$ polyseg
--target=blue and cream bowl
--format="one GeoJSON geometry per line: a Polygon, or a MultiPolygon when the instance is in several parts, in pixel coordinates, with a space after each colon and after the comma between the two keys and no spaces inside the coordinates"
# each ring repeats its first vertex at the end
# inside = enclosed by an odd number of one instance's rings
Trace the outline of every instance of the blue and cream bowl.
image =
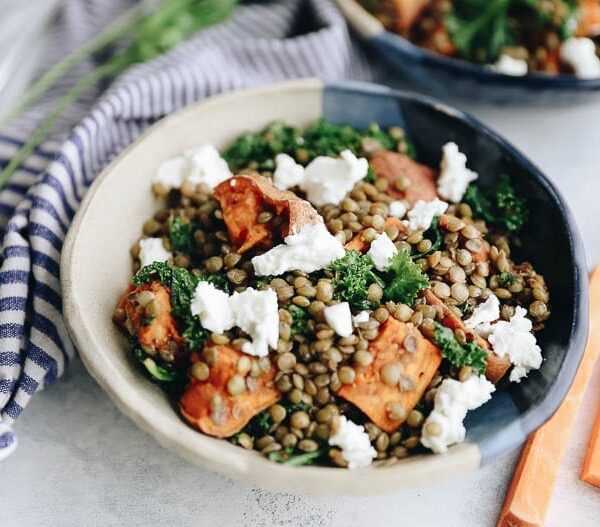
{"type": "Polygon", "coordinates": [[[585,79],[570,75],[549,75],[538,73],[532,73],[525,76],[511,76],[496,72],[490,68],[455,58],[440,55],[415,45],[405,38],[386,30],[383,25],[356,0],[335,0],[352,29],[374,49],[375,54],[412,82],[416,89],[442,96],[450,95],[471,101],[490,102],[499,104],[522,105],[527,104],[544,105],[559,104],[563,105],[600,100],[600,79],[585,79]]]}
{"type": "Polygon", "coordinates": [[[587,280],[581,241],[572,217],[560,194],[541,172],[516,149],[475,119],[453,108],[421,96],[395,92],[381,86],[365,84],[325,84],[316,80],[302,80],[222,95],[184,109],[155,124],[141,138],[128,148],[98,177],[82,203],[69,232],[62,255],[61,277],[64,295],[64,310],[69,330],[87,368],[123,412],[162,445],[207,468],[261,487],[316,494],[379,494],[434,482],[453,474],[474,470],[522,444],[526,437],[554,413],[568,390],[582,355],[587,333],[587,280]],[[257,453],[242,449],[227,442],[200,434],[184,423],[162,390],[138,373],[123,338],[111,322],[112,309],[131,273],[130,246],[138,237],[141,224],[157,206],[148,186],[157,164],[201,143],[210,142],[221,148],[243,131],[259,129],[275,119],[304,127],[321,117],[335,123],[346,123],[362,128],[375,121],[383,127],[400,124],[410,136],[420,161],[432,165],[439,164],[442,144],[454,140],[468,157],[470,166],[479,173],[484,185],[505,172],[510,174],[530,204],[531,218],[523,233],[523,243],[516,258],[530,260],[545,276],[551,292],[553,317],[539,338],[545,359],[541,368],[522,382],[497,390],[491,401],[468,415],[466,442],[451,447],[445,455],[421,455],[402,460],[391,466],[348,470],[320,467],[294,467],[272,463],[257,453]]]}

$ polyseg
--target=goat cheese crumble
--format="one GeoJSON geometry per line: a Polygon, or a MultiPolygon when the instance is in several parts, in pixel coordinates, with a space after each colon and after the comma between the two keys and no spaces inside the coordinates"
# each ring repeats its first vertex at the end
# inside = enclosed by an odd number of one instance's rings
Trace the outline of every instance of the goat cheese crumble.
{"type": "Polygon", "coordinates": [[[497,321],[500,317],[500,303],[498,298],[494,294],[490,294],[486,300],[475,307],[471,316],[465,320],[465,326],[474,330],[481,336],[486,337],[491,333],[492,329],[491,323],[497,321]]]}
{"type": "Polygon", "coordinates": [[[493,71],[506,75],[513,76],[525,76],[528,72],[528,65],[526,61],[522,59],[516,59],[506,54],[502,54],[496,63],[490,66],[493,71]]]}
{"type": "Polygon", "coordinates": [[[300,184],[300,188],[305,192],[308,200],[314,205],[319,207],[329,203],[338,204],[353,187],[359,181],[367,175],[368,167],[368,161],[364,158],[358,158],[349,150],[343,150],[337,158],[318,156],[306,166],[303,180],[300,184]]]}
{"type": "Polygon", "coordinates": [[[391,260],[398,250],[392,241],[385,232],[383,233],[379,233],[371,243],[370,247],[367,254],[371,259],[376,269],[380,271],[383,271],[387,269],[391,260]]]}
{"type": "MultiPolygon", "coordinates": [[[[329,306],[324,309],[324,318],[327,323],[336,333],[338,335],[342,337],[349,337],[353,332],[351,311],[348,302],[341,302],[341,303],[329,306]]],[[[367,315],[367,321],[368,319],[368,313],[367,315]]]]}
{"type": "Polygon", "coordinates": [[[411,230],[416,230],[421,229],[425,230],[429,229],[434,217],[444,214],[448,207],[449,204],[437,198],[431,201],[418,200],[408,212],[408,223],[411,230]]]}
{"type": "Polygon", "coordinates": [[[323,268],[335,260],[344,256],[345,251],[340,241],[330,234],[323,222],[305,225],[298,233],[286,236],[283,243],[260,255],[253,257],[252,262],[256,276],[280,275],[288,271],[295,270],[309,273],[323,268]]]}
{"type": "Polygon", "coordinates": [[[139,258],[140,260],[141,268],[156,262],[166,262],[173,256],[171,252],[165,249],[161,238],[146,238],[139,241],[140,249],[139,258]]]}
{"type": "Polygon", "coordinates": [[[201,323],[204,328],[212,332],[221,333],[232,328],[235,324],[234,314],[230,305],[230,298],[228,294],[218,289],[212,284],[205,281],[201,281],[197,285],[193,295],[190,307],[191,314],[199,317],[201,323]]]}
{"type": "Polygon", "coordinates": [[[203,183],[212,188],[232,176],[227,163],[220,155],[218,150],[212,144],[205,144],[196,149],[188,149],[179,156],[165,161],[160,164],[153,178],[153,183],[162,185],[167,191],[181,187],[185,181],[196,185],[203,183]]]}
{"type": "Polygon", "coordinates": [[[275,159],[276,164],[276,168],[273,175],[273,182],[274,186],[282,190],[286,190],[295,186],[300,185],[304,178],[304,174],[305,170],[303,166],[295,162],[293,158],[287,154],[282,153],[277,155],[275,159]]]}
{"type": "Polygon", "coordinates": [[[446,200],[455,203],[459,203],[466,191],[469,184],[478,178],[477,173],[471,170],[466,167],[467,159],[466,155],[460,152],[455,142],[448,142],[443,147],[443,156],[440,165],[440,175],[437,184],[437,190],[439,195],[446,200]]]}
{"type": "Polygon", "coordinates": [[[445,453],[450,445],[464,441],[466,430],[463,423],[468,411],[479,407],[488,401],[495,390],[494,384],[488,381],[483,375],[479,376],[474,375],[463,382],[453,379],[445,379],[437,389],[434,400],[434,408],[423,424],[421,442],[424,446],[436,453],[445,453]]]}
{"type": "Polygon", "coordinates": [[[349,469],[365,467],[371,464],[377,453],[370,443],[369,437],[363,426],[357,424],[349,420],[343,415],[339,417],[334,425],[334,432],[329,438],[329,446],[340,446],[342,456],[347,463],[349,469]]]}
{"type": "Polygon", "coordinates": [[[361,326],[369,322],[369,312],[367,311],[362,311],[352,317],[352,321],[355,326],[361,326]]]}
{"type": "Polygon", "coordinates": [[[595,43],[591,39],[583,37],[571,37],[562,43],[560,50],[560,59],[565,63],[571,66],[578,77],[588,79],[600,77],[600,58],[597,56],[595,43]]]}
{"type": "Polygon", "coordinates": [[[509,321],[499,321],[491,326],[491,332],[488,339],[495,353],[501,357],[507,357],[513,365],[509,378],[510,382],[519,382],[533,369],[537,369],[541,366],[542,360],[541,349],[537,344],[535,336],[531,333],[532,323],[526,316],[526,310],[518,305],[509,321]]]}
{"type": "Polygon", "coordinates": [[[260,357],[267,356],[269,347],[276,349],[279,337],[279,321],[277,297],[276,293],[272,290],[259,291],[249,288],[240,293],[236,292],[230,297],[229,303],[235,319],[235,324],[250,336],[252,341],[244,344],[241,350],[245,353],[260,357]]]}
{"type": "Polygon", "coordinates": [[[396,200],[389,203],[388,209],[389,215],[395,217],[399,218],[403,218],[407,211],[407,207],[405,201],[396,200]]]}

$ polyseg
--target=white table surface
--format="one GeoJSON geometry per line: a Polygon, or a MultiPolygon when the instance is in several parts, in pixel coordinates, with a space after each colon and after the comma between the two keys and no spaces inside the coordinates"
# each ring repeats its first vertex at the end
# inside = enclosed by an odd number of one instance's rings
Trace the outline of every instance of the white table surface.
{"type": "MultiPolygon", "coordinates": [[[[0,526],[168,525],[345,526],[362,525],[493,527],[518,455],[517,451],[477,471],[427,488],[371,498],[313,497],[274,493],[244,486],[191,465],[164,449],[120,414],[77,359],[66,375],[47,391],[37,395],[14,427],[21,444],[15,453],[0,466],[0,526]]],[[[589,265],[600,261],[600,162],[600,103],[572,108],[536,109],[475,107],[462,103],[457,105],[472,112],[516,144],[558,184],[573,210],[585,240],[589,265]]],[[[600,490],[581,483],[578,476],[589,432],[600,402],[600,367],[597,367],[578,420],[547,518],[547,526],[600,526],[600,490]]]]}

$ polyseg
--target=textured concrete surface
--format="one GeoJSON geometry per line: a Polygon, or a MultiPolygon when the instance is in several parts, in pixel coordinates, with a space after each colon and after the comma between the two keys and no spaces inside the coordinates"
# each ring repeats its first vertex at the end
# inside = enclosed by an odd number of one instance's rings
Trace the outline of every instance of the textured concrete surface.
{"type": "MultiPolygon", "coordinates": [[[[21,443],[16,453],[0,466],[0,526],[165,525],[347,526],[364,525],[479,527],[494,526],[518,453],[514,453],[478,471],[431,487],[373,498],[309,497],[274,493],[246,487],[188,464],[159,446],[121,415],[77,360],[65,377],[49,390],[36,396],[15,427],[21,443]]],[[[598,197],[600,193],[600,164],[597,157],[600,140],[600,104],[571,108],[535,109],[473,107],[458,103],[464,108],[473,112],[516,144],[558,184],[571,206],[584,236],[590,265],[600,261],[600,232],[598,218],[598,197]]],[[[600,524],[600,490],[581,483],[578,476],[590,428],[600,403],[600,367],[597,367],[562,469],[547,520],[548,527],[571,525],[590,527],[600,524]]]]}

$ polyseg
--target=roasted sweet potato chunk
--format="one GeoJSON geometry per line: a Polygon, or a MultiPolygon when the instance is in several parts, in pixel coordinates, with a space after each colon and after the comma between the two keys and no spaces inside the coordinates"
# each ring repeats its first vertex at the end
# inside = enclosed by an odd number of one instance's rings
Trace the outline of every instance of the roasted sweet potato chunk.
{"type": "Polygon", "coordinates": [[[382,326],[379,335],[368,347],[374,361],[369,366],[358,370],[354,384],[343,385],[338,394],[359,408],[378,426],[387,433],[395,431],[404,422],[409,411],[413,409],[420,399],[439,367],[442,359],[439,349],[426,339],[416,328],[390,317],[382,326]],[[401,376],[398,385],[391,386],[383,381],[384,369],[391,366],[400,369],[401,376]]]}
{"type": "MultiPolygon", "coordinates": [[[[350,250],[356,250],[362,252],[366,251],[369,247],[370,243],[365,241],[363,231],[361,231],[353,237],[350,241],[345,244],[344,248],[349,251],[350,250]]],[[[404,232],[406,229],[404,225],[400,219],[395,217],[387,217],[385,223],[384,230],[390,227],[394,227],[398,228],[399,232],[404,232]]]]}
{"type": "Polygon", "coordinates": [[[370,160],[370,164],[378,177],[382,177],[390,181],[386,192],[398,199],[405,199],[411,207],[419,200],[432,201],[437,195],[436,185],[437,171],[425,165],[416,162],[406,155],[390,151],[381,151],[373,156],[370,160]],[[404,179],[409,183],[405,190],[399,190],[398,183],[404,179]]]}
{"type": "Polygon", "coordinates": [[[170,290],[157,281],[136,287],[130,286],[121,299],[118,306],[125,311],[127,317],[120,325],[132,335],[137,337],[138,342],[145,351],[152,355],[154,351],[169,350],[176,354],[177,350],[183,346],[183,341],[178,329],[176,321],[171,314],[172,310],[170,298],[170,290]]]}
{"type": "MultiPolygon", "coordinates": [[[[273,382],[275,371],[273,367],[259,377],[251,378],[252,384],[244,388],[240,395],[231,395],[227,385],[230,379],[238,374],[237,362],[244,354],[231,345],[209,345],[203,349],[204,359],[209,353],[213,361],[208,378],[202,381],[192,377],[190,384],[181,398],[179,404],[181,412],[186,421],[206,434],[216,437],[230,437],[239,431],[249,422],[251,418],[276,402],[280,395],[273,382]]],[[[192,364],[202,360],[201,353],[193,353],[192,364]]]]}
{"type": "Polygon", "coordinates": [[[596,0],[580,0],[579,5],[579,18],[578,16],[579,23],[576,32],[577,36],[586,37],[593,37],[600,34],[600,3],[596,0]]]}
{"type": "Polygon", "coordinates": [[[319,214],[309,202],[300,198],[292,192],[279,190],[273,186],[270,180],[257,174],[235,176],[218,185],[215,190],[214,195],[221,205],[224,220],[235,249],[238,253],[243,253],[254,247],[269,248],[278,243],[287,235],[297,233],[303,225],[316,223],[321,220],[319,214]],[[268,222],[258,222],[261,212],[271,212],[274,220],[268,222]]]}
{"type": "Polygon", "coordinates": [[[427,304],[434,307],[442,313],[441,324],[453,330],[462,329],[467,337],[468,341],[473,341],[482,348],[488,350],[485,375],[491,382],[496,383],[504,376],[510,367],[510,363],[508,359],[500,357],[493,352],[488,341],[466,326],[460,317],[455,313],[429,289],[423,293],[427,304]]]}

